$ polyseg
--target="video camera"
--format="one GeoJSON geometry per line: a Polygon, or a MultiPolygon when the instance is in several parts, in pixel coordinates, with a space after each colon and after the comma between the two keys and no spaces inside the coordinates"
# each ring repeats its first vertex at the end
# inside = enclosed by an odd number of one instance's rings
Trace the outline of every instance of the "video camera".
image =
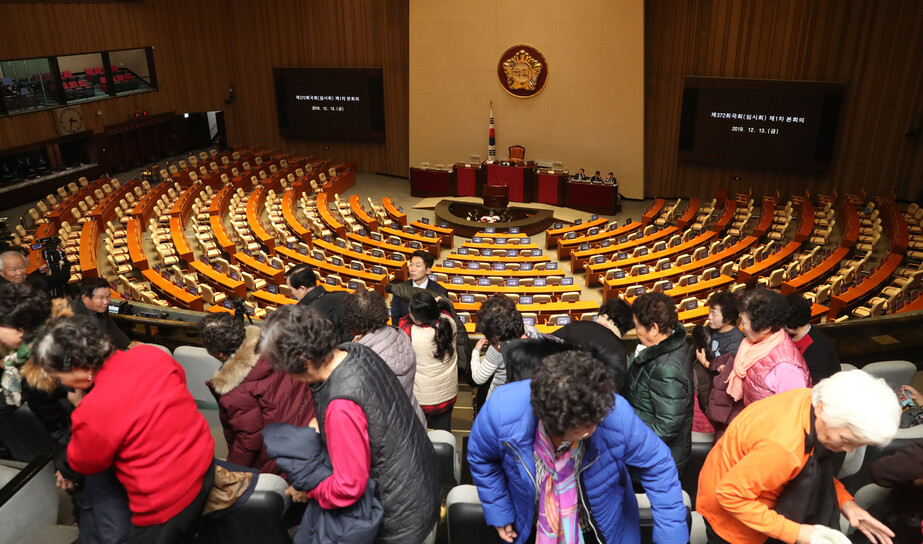
{"type": "Polygon", "coordinates": [[[62,271],[62,264],[68,260],[66,256],[59,248],[61,242],[57,235],[36,240],[32,245],[33,250],[41,249],[43,258],[48,265],[51,272],[56,273],[62,271]]]}

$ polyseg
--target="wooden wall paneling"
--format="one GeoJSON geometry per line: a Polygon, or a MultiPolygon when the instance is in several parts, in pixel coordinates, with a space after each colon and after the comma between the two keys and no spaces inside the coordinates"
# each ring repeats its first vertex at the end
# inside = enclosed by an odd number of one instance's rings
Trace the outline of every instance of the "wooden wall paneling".
{"type": "MultiPolygon", "coordinates": [[[[222,109],[230,78],[231,59],[227,52],[224,20],[228,17],[224,0],[199,0],[191,10],[189,3],[178,0],[147,0],[130,3],[44,3],[0,4],[0,58],[11,59],[82,53],[153,46],[160,87],[157,91],[80,104],[88,128],[98,133],[106,126],[128,120],[130,112],[146,109],[151,115],[167,111],[202,111],[222,109]]],[[[44,110],[0,119],[0,149],[56,137],[51,110],[44,110]]]]}
{"type": "Polygon", "coordinates": [[[923,52],[923,39],[916,30],[923,24],[923,3],[895,0],[838,2],[834,0],[761,2],[694,0],[681,3],[646,2],[646,72],[645,191],[648,196],[688,195],[709,198],[720,187],[743,192],[752,187],[754,194],[773,194],[778,189],[784,196],[807,189],[815,192],[868,190],[872,194],[896,193],[899,199],[920,199],[923,137],[912,139],[903,135],[915,126],[923,109],[923,70],[919,70],[923,52]],[[834,159],[827,173],[820,175],[720,167],[676,162],[676,146],[683,79],[684,75],[841,81],[847,86],[834,159]]]}
{"type": "Polygon", "coordinates": [[[236,38],[229,43],[230,56],[234,59],[235,85],[239,91],[236,103],[225,108],[229,139],[236,143],[254,143],[343,162],[356,161],[361,170],[406,176],[408,157],[409,0],[356,0],[305,2],[297,0],[272,0],[260,3],[260,10],[254,10],[251,2],[229,2],[228,34],[236,38]],[[386,142],[368,142],[306,141],[282,138],[278,130],[272,71],[273,66],[323,66],[382,67],[385,93],[386,142]]]}

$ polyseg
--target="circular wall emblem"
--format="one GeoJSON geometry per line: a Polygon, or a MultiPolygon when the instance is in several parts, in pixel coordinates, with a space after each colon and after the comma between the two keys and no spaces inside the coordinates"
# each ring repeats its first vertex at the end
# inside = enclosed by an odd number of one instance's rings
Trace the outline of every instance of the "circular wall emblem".
{"type": "Polygon", "coordinates": [[[497,70],[498,79],[502,87],[511,95],[521,98],[529,98],[539,93],[546,85],[549,73],[546,59],[539,51],[529,45],[515,45],[504,52],[498,63],[497,70]]]}

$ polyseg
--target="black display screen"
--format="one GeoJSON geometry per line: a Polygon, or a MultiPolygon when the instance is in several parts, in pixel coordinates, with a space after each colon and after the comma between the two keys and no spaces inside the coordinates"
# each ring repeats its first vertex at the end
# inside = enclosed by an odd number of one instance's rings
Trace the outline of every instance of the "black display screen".
{"type": "Polygon", "coordinates": [[[832,159],[845,87],[842,83],[699,77],[685,77],[678,148],[679,161],[701,162],[720,165],[814,172],[824,171],[832,159]]]}
{"type": "Polygon", "coordinates": [[[371,141],[383,141],[385,137],[384,91],[381,68],[275,67],[274,72],[277,111],[280,133],[286,137],[309,140],[371,141]]]}

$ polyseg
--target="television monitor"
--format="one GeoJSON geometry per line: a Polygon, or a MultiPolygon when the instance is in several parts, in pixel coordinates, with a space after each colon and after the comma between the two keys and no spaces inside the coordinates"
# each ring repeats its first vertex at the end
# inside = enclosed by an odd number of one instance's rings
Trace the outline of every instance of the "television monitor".
{"type": "Polygon", "coordinates": [[[311,67],[274,67],[273,73],[278,121],[280,134],[287,138],[326,141],[385,141],[385,118],[383,77],[381,68],[311,67]]]}
{"type": "Polygon", "coordinates": [[[797,81],[686,76],[684,84],[678,145],[678,159],[682,161],[708,163],[723,166],[747,167],[808,172],[824,172],[832,159],[846,85],[836,82],[797,81]]]}

